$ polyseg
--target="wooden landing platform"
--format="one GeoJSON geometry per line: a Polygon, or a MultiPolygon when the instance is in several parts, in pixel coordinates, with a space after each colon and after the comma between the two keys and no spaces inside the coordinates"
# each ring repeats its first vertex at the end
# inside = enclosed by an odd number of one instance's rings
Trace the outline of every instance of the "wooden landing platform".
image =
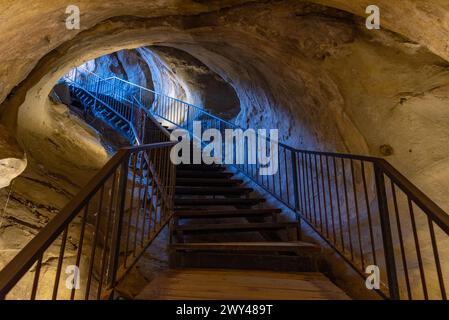
{"type": "Polygon", "coordinates": [[[346,300],[350,298],[321,273],[287,273],[267,271],[241,270],[203,269],[172,269],[154,279],[135,299],[142,300],[346,300]]]}

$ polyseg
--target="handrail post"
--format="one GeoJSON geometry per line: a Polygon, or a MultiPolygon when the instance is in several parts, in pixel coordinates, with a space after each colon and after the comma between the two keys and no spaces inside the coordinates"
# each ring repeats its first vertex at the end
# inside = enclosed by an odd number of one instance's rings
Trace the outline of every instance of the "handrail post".
{"type": "Polygon", "coordinates": [[[399,300],[400,298],[395,258],[391,228],[385,184],[384,174],[378,163],[374,162],[374,168],[375,178],[380,220],[383,245],[385,256],[385,262],[387,274],[390,299],[395,300],[399,300]]]}
{"type": "Polygon", "coordinates": [[[129,160],[130,156],[128,153],[123,160],[122,165],[120,176],[119,186],[118,193],[119,199],[117,205],[116,219],[112,237],[111,260],[111,266],[109,275],[108,284],[111,290],[111,297],[113,296],[115,285],[116,285],[117,273],[119,265],[120,249],[121,237],[125,207],[125,202],[127,190],[129,160]]]}
{"type": "Polygon", "coordinates": [[[301,234],[302,236],[301,227],[301,217],[299,213],[299,190],[298,173],[297,160],[297,156],[296,151],[292,151],[291,156],[293,173],[293,177],[294,199],[294,204],[296,216],[298,223],[298,240],[301,240],[301,234]]]}

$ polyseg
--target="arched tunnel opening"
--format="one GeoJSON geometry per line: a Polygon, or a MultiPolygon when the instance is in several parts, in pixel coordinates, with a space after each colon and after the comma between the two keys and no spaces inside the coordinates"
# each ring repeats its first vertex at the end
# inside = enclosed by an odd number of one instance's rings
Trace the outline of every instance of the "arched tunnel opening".
{"type": "MultiPolygon", "coordinates": [[[[448,7],[429,0],[426,8],[405,0],[403,5],[379,0],[381,28],[368,28],[365,5],[346,4],[341,1],[187,1],[183,4],[137,2],[123,9],[118,1],[92,3],[80,2],[81,29],[70,30],[58,24],[65,15],[66,3],[43,4],[36,12],[48,14],[48,22],[39,27],[37,14],[30,11],[27,26],[36,29],[25,39],[18,20],[11,19],[5,33],[15,52],[0,45],[0,55],[5,57],[5,65],[0,67],[0,211],[0,271],[74,202],[128,148],[157,143],[169,143],[171,139],[137,141],[157,130],[169,135],[176,127],[193,128],[193,120],[201,120],[208,127],[224,133],[224,129],[276,129],[279,137],[276,146],[279,170],[271,176],[260,175],[260,162],[250,163],[246,153],[240,165],[177,167],[176,184],[163,187],[170,170],[168,154],[145,150],[133,151],[117,167],[89,197],[91,206],[73,214],[67,233],[85,230],[89,234],[84,254],[80,249],[80,236],[69,235],[68,255],[79,256],[77,266],[93,261],[94,280],[81,279],[82,290],[93,281],[101,288],[103,274],[97,270],[97,255],[112,253],[106,241],[97,245],[96,235],[118,232],[99,218],[99,229],[95,231],[95,218],[109,212],[131,212],[126,227],[151,238],[152,243],[113,293],[134,299],[159,273],[172,267],[169,261],[197,267],[233,265],[243,269],[258,269],[254,261],[260,261],[259,268],[292,271],[290,267],[318,270],[348,298],[445,298],[449,275],[442,264],[449,264],[449,254],[445,248],[449,230],[447,182],[449,173],[447,148],[449,121],[447,115],[449,53],[441,44],[447,42],[442,15],[449,11],[448,7]],[[279,243],[300,243],[321,247],[317,261],[295,256],[279,243]],[[380,287],[373,291],[365,286],[367,267],[380,267],[380,287]],[[167,223],[153,237],[131,223],[159,220],[167,223]],[[177,213],[176,196],[182,203],[195,202],[184,216],[177,213]],[[222,243],[237,243],[238,254],[225,256],[222,243]],[[399,12],[408,5],[413,26],[406,23],[399,12]],[[263,243],[265,250],[275,247],[280,262],[260,251],[263,243]],[[173,220],[162,220],[164,209],[173,213],[173,220]],[[120,183],[124,185],[123,207],[119,206],[120,183]],[[214,250],[199,247],[198,242],[215,244],[214,250]],[[214,230],[211,225],[225,224],[229,229],[214,230]],[[200,228],[188,219],[195,220],[203,213],[200,228]],[[256,260],[244,263],[248,250],[256,260]],[[219,216],[219,221],[204,216],[204,212],[219,216]],[[173,211],[165,201],[173,195],[173,211]],[[170,114],[182,115],[178,124],[170,114]],[[147,205],[157,212],[146,215],[147,205]],[[129,180],[123,183],[124,166],[129,180]],[[235,206],[230,214],[227,202],[235,206]],[[253,241],[261,244],[256,250],[253,241]]],[[[43,254],[39,260],[45,277],[54,277],[59,261],[43,254]]],[[[30,274],[11,296],[19,299],[34,286],[30,274]]],[[[128,246],[117,254],[106,269],[127,255],[128,246]]],[[[36,292],[48,299],[53,285],[36,292]]],[[[53,245],[65,237],[61,228],[52,240],[53,245]]]]}
{"type": "MultiPolygon", "coordinates": [[[[87,61],[82,65],[70,70],[68,74],[78,74],[83,83],[90,81],[92,76],[105,79],[113,77],[124,80],[132,85],[126,85],[124,94],[130,96],[138,93],[139,87],[149,89],[145,102],[150,106],[154,101],[155,97],[153,92],[191,104],[223,119],[233,121],[238,115],[240,111],[240,104],[235,90],[218,75],[197,59],[182,50],[166,47],[152,46],[119,51],[87,61]]],[[[64,108],[61,104],[68,106],[70,111],[81,117],[81,122],[87,123],[93,130],[83,130],[79,120],[67,117],[68,122],[59,126],[73,128],[80,125],[80,130],[78,134],[79,142],[75,142],[75,149],[84,150],[85,146],[81,144],[84,140],[99,140],[98,150],[104,149],[102,153],[110,156],[120,148],[130,144],[106,122],[98,120],[95,116],[91,115],[83,119],[85,105],[69,88],[69,84],[63,76],[57,83],[50,92],[49,97],[53,104],[59,105],[51,108],[64,108]]],[[[67,143],[66,136],[60,135],[61,141],[56,141],[51,137],[46,137],[44,141],[60,149],[64,149],[67,143]]],[[[74,157],[57,160],[71,164],[79,165],[78,152],[74,152],[74,157]]],[[[51,146],[44,147],[39,144],[38,148],[44,151],[45,156],[39,163],[45,163],[45,159],[50,154],[51,146]]],[[[75,170],[73,166],[58,174],[68,177],[75,170]]],[[[58,116],[53,112],[48,120],[49,123],[60,123],[60,119],[53,117],[58,116]]],[[[58,167],[51,163],[48,170],[58,167]]],[[[87,182],[85,178],[79,185],[87,182]]]]}

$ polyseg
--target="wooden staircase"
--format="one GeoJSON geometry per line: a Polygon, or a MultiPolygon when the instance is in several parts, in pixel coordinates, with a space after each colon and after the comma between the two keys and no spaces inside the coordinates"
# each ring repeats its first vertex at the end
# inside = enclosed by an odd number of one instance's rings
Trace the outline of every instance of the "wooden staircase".
{"type": "Polygon", "coordinates": [[[175,203],[175,211],[170,230],[170,269],[163,272],[153,279],[134,299],[143,300],[301,300],[350,299],[347,295],[322,274],[318,272],[317,263],[320,253],[320,248],[313,244],[300,241],[300,234],[297,223],[285,222],[280,221],[281,209],[261,207],[265,199],[260,197],[252,197],[253,189],[241,186],[244,181],[232,178],[233,173],[227,172],[225,167],[214,165],[182,165],[177,168],[177,183],[175,203]]]}
{"type": "MultiPolygon", "coordinates": [[[[263,206],[267,199],[255,195],[253,188],[246,187],[243,180],[234,178],[234,174],[221,165],[191,164],[177,166],[177,173],[174,205],[175,211],[170,227],[169,263],[170,269],[154,279],[136,298],[141,299],[324,299],[348,299],[345,295],[323,275],[318,272],[318,260],[321,252],[319,246],[301,241],[301,237],[297,222],[285,222],[280,219],[281,209],[263,206]],[[210,280],[200,284],[199,280],[206,277],[210,280]],[[235,293],[234,287],[239,287],[239,293],[235,293]]],[[[98,117],[126,136],[131,134],[130,129],[118,113],[106,108],[94,109],[95,102],[90,95],[80,91],[77,95],[82,106],[89,105],[98,117]]]]}
{"type": "Polygon", "coordinates": [[[175,212],[173,221],[171,225],[170,266],[174,268],[220,268],[310,272],[317,271],[317,261],[320,251],[318,246],[300,241],[300,234],[297,222],[282,222],[279,218],[282,209],[261,207],[265,200],[261,197],[253,197],[254,189],[242,186],[243,180],[233,179],[234,173],[227,171],[224,166],[216,165],[197,164],[193,165],[178,165],[177,170],[177,183],[175,201],[175,212]]]}

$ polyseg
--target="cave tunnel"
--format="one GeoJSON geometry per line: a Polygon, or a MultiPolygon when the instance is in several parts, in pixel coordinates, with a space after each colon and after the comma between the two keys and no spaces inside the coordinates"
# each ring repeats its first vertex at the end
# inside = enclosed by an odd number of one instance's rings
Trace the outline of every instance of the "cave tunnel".
{"type": "MultiPolygon", "coordinates": [[[[38,1],[29,9],[27,1],[0,4],[5,20],[0,27],[4,41],[0,43],[0,171],[0,223],[0,298],[29,299],[72,298],[170,299],[170,293],[156,295],[154,288],[161,285],[160,292],[171,292],[167,284],[210,277],[225,289],[213,294],[200,286],[185,294],[197,299],[269,299],[273,297],[231,292],[217,278],[217,268],[229,271],[224,277],[245,289],[262,279],[271,285],[280,274],[292,280],[292,286],[278,287],[279,299],[307,299],[306,281],[313,281],[316,299],[446,299],[449,282],[449,193],[449,130],[448,103],[449,96],[448,5],[432,0],[376,1],[342,1],[338,0],[222,1],[79,1],[75,7],[64,1],[38,1]],[[170,156],[175,128],[191,129],[198,120],[221,134],[226,129],[276,129],[277,172],[269,176],[261,174],[259,160],[252,164],[247,154],[239,165],[202,163],[173,165],[170,156]],[[81,274],[77,288],[66,289],[63,284],[67,265],[79,268],[81,274]],[[373,290],[366,282],[372,266],[379,269],[379,285],[373,290]],[[238,271],[246,274],[255,269],[249,284],[238,282],[238,271]],[[370,27],[377,10],[381,13],[378,26],[370,27]],[[281,290],[293,290],[296,294],[287,298],[281,290]],[[319,278],[306,278],[318,272],[319,278]],[[50,237],[43,242],[38,235],[50,237]]],[[[257,148],[266,140],[257,140],[257,148]]]]}

